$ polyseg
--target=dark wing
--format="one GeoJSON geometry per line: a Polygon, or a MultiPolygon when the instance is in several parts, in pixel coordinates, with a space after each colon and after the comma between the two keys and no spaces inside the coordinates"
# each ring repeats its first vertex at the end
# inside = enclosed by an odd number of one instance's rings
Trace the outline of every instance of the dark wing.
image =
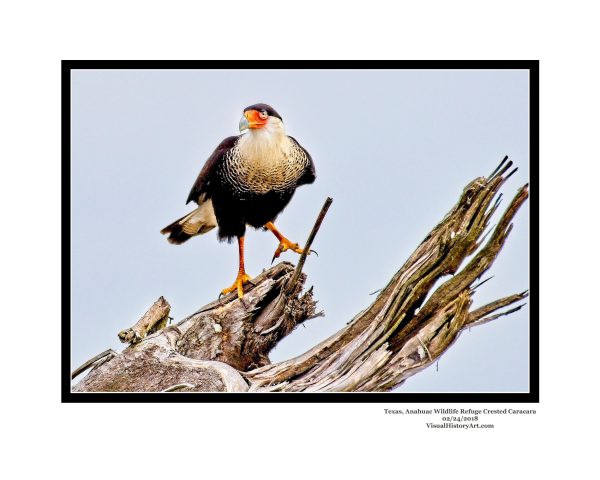
{"type": "Polygon", "coordinates": [[[240,136],[231,136],[222,141],[208,159],[199,174],[191,190],[187,199],[186,204],[193,200],[197,203],[201,194],[206,192],[216,165],[221,161],[226,154],[235,144],[240,136]]]}
{"type": "Polygon", "coordinates": [[[304,172],[300,178],[297,183],[298,187],[300,185],[313,183],[316,178],[316,171],[314,163],[311,156],[299,143],[294,137],[288,136],[294,143],[305,155],[308,161],[308,164],[304,172]]]}

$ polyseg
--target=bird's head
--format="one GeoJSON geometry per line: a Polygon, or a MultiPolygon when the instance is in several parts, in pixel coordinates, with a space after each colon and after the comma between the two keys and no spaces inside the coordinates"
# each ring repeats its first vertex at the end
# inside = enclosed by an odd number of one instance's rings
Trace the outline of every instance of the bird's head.
{"type": "Polygon", "coordinates": [[[264,131],[270,131],[272,132],[279,131],[283,132],[283,124],[281,116],[269,105],[262,103],[258,103],[245,108],[239,124],[239,129],[241,133],[247,130],[257,133],[264,131]]]}

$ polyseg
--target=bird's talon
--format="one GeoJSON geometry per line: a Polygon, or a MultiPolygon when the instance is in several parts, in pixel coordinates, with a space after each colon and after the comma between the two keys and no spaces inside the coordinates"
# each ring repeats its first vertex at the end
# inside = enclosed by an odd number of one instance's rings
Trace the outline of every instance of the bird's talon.
{"type": "Polygon", "coordinates": [[[299,254],[303,254],[304,252],[297,243],[293,243],[289,240],[287,238],[283,237],[280,242],[274,254],[273,259],[278,258],[283,251],[291,250],[299,254]]]}
{"type": "Polygon", "coordinates": [[[238,273],[238,275],[234,283],[229,287],[222,290],[221,295],[226,295],[235,291],[237,291],[237,295],[240,300],[243,296],[243,285],[246,283],[250,283],[251,277],[246,274],[244,271],[238,273]]]}
{"type": "Polygon", "coordinates": [[[275,260],[275,259],[279,258],[282,252],[282,251],[286,251],[282,248],[282,245],[280,244],[275,251],[271,262],[272,265],[275,260]]]}

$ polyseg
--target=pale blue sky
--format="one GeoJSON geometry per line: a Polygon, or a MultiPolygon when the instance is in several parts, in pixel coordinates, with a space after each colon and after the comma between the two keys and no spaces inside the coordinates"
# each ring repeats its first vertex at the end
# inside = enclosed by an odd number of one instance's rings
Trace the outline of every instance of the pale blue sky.
{"type": "MultiPolygon", "coordinates": [[[[491,172],[504,155],[509,155],[520,169],[504,187],[505,199],[529,180],[529,124],[528,71],[499,70],[341,70],[79,70],[72,73],[72,350],[74,367],[108,347],[122,349],[116,333],[133,324],[161,294],[169,301],[176,321],[216,298],[221,288],[231,285],[237,270],[237,246],[217,242],[214,231],[179,246],[170,245],[158,230],[190,210],[185,204],[187,194],[206,158],[224,137],[235,134],[243,108],[257,102],[270,103],[282,116],[287,129],[312,155],[318,171],[315,184],[301,187],[276,224],[290,239],[303,243],[326,196],[335,199],[313,246],[320,254],[309,258],[304,269],[326,316],[309,321],[286,338],[271,355],[273,362],[298,355],[336,331],[375,298],[368,293],[381,288],[456,201],[466,182],[491,172]]],[[[408,380],[397,392],[523,392],[529,390],[529,306],[519,312],[464,333],[438,363],[408,380]]],[[[529,207],[527,202],[518,214],[509,241],[489,274],[496,276],[477,291],[474,306],[529,288],[529,207]]],[[[249,230],[246,243],[246,265],[249,275],[256,275],[269,266],[276,242],[271,233],[249,230]]],[[[281,258],[295,262],[298,258],[288,251],[281,258]]]]}

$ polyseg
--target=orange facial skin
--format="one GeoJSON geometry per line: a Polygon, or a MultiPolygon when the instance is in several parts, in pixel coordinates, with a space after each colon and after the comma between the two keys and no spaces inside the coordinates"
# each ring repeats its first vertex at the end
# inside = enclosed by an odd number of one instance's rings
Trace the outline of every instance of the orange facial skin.
{"type": "Polygon", "coordinates": [[[261,118],[260,112],[256,110],[247,110],[244,114],[249,123],[249,128],[254,129],[258,129],[264,127],[267,123],[268,118],[261,118]]]}

